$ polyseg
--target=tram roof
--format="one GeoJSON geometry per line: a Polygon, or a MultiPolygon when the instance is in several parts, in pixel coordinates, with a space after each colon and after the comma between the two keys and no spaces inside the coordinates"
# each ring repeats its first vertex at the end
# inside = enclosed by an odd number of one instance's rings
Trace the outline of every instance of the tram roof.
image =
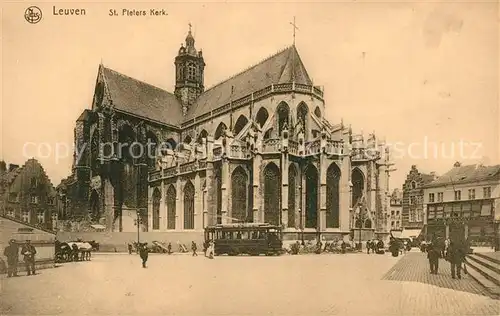
{"type": "Polygon", "coordinates": [[[209,226],[206,228],[281,228],[280,226],[274,225],[267,223],[230,223],[226,224],[218,224],[209,226]]]}

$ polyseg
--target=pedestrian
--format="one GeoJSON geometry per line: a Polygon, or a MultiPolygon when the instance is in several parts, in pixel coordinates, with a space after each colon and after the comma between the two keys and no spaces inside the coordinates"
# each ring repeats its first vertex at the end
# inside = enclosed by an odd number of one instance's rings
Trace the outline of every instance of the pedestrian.
{"type": "Polygon", "coordinates": [[[343,239],[341,246],[341,253],[344,254],[346,253],[346,250],[347,246],[344,240],[343,239]]]}
{"type": "Polygon", "coordinates": [[[438,246],[433,243],[431,243],[426,246],[427,256],[427,257],[429,261],[430,269],[430,273],[433,274],[437,274],[439,263],[439,258],[440,252],[438,248],[438,246]]]}
{"type": "Polygon", "coordinates": [[[371,244],[371,240],[367,240],[366,244],[367,254],[371,253],[370,252],[371,244]]]}
{"type": "Polygon", "coordinates": [[[197,246],[195,242],[196,241],[192,241],[192,245],[191,248],[193,252],[192,256],[198,256],[196,252],[197,250],[197,246]]]}
{"type": "Polygon", "coordinates": [[[17,273],[17,267],[19,259],[19,249],[14,239],[11,239],[8,246],[4,248],[4,254],[7,258],[7,262],[8,268],[7,266],[8,277],[14,277],[18,276],[17,273]]]}
{"type": "Polygon", "coordinates": [[[448,254],[447,259],[450,263],[451,267],[451,274],[454,280],[457,276],[460,280],[461,278],[461,271],[463,262],[465,258],[465,253],[463,243],[451,241],[448,250],[448,254]]]}
{"type": "Polygon", "coordinates": [[[172,246],[170,242],[169,242],[167,246],[167,251],[169,255],[172,253],[172,246]]]}
{"type": "Polygon", "coordinates": [[[214,250],[215,244],[214,246],[214,242],[212,239],[209,243],[209,245],[207,253],[207,257],[210,259],[214,259],[215,252],[214,250]]]}
{"type": "Polygon", "coordinates": [[[129,242],[128,245],[128,250],[129,254],[132,254],[133,247],[132,246],[129,242]]]}
{"type": "Polygon", "coordinates": [[[142,261],[142,267],[145,268],[146,268],[146,263],[148,259],[148,253],[147,242],[143,244],[139,247],[140,249],[139,251],[140,257],[142,261]]]}
{"type": "Polygon", "coordinates": [[[30,240],[26,240],[26,242],[23,246],[21,250],[21,253],[24,257],[24,261],[26,265],[27,273],[28,277],[30,275],[34,275],[36,274],[35,269],[35,260],[36,250],[34,246],[30,243],[30,240]]]}

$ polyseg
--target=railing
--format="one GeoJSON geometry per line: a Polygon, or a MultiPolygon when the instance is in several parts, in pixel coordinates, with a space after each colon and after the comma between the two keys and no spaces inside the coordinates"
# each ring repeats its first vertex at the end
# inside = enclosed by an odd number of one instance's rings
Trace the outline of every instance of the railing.
{"type": "Polygon", "coordinates": [[[196,161],[191,161],[193,162],[188,162],[184,164],[181,165],[179,169],[180,171],[180,173],[186,173],[196,171],[197,169],[196,161]]]}
{"type": "Polygon", "coordinates": [[[288,149],[290,154],[297,155],[298,153],[298,146],[299,146],[298,142],[291,140],[289,140],[288,143],[288,149]]]}
{"type": "Polygon", "coordinates": [[[161,178],[161,170],[156,170],[149,173],[149,181],[153,181],[157,180],[161,178]]]}
{"type": "Polygon", "coordinates": [[[240,145],[231,145],[230,148],[230,152],[229,156],[232,158],[238,158],[243,159],[247,158],[247,148],[240,145]]]}
{"type": "Polygon", "coordinates": [[[339,155],[343,155],[344,151],[344,145],[342,141],[329,140],[328,139],[325,147],[326,153],[330,154],[339,155]]]}
{"type": "Polygon", "coordinates": [[[381,155],[379,151],[375,149],[357,148],[353,148],[351,152],[351,159],[354,160],[375,160],[381,158],[381,155]]]}
{"type": "Polygon", "coordinates": [[[164,170],[163,175],[164,173],[164,177],[172,177],[177,175],[177,166],[175,166],[165,169],[164,170]]]}
{"type": "Polygon", "coordinates": [[[271,138],[273,139],[268,139],[264,141],[263,146],[263,152],[266,153],[275,153],[280,152],[281,144],[281,139],[277,138],[271,138]]]}
{"type": "Polygon", "coordinates": [[[319,154],[321,151],[321,144],[319,139],[309,142],[307,142],[305,148],[305,155],[312,155],[319,154]]]}
{"type": "Polygon", "coordinates": [[[209,118],[214,115],[218,115],[232,107],[232,108],[239,107],[251,102],[265,97],[274,93],[291,92],[298,92],[311,94],[323,100],[323,92],[320,88],[308,85],[300,84],[285,83],[281,84],[277,84],[266,87],[253,93],[253,99],[251,93],[243,97],[233,101],[229,103],[224,104],[215,109],[211,112],[204,113],[200,115],[181,124],[181,127],[184,128],[190,125],[200,122],[209,118]]]}

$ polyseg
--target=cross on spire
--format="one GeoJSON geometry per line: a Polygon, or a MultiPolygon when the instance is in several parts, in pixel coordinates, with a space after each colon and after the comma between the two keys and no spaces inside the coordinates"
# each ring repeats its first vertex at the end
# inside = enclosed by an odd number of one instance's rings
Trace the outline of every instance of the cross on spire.
{"type": "Polygon", "coordinates": [[[296,30],[299,30],[296,24],[295,20],[295,16],[294,15],[293,22],[294,23],[290,22],[290,23],[293,27],[293,45],[295,45],[295,42],[296,30]]]}
{"type": "Polygon", "coordinates": [[[189,32],[191,32],[191,29],[192,25],[190,21],[188,24],[189,28],[189,32]]]}

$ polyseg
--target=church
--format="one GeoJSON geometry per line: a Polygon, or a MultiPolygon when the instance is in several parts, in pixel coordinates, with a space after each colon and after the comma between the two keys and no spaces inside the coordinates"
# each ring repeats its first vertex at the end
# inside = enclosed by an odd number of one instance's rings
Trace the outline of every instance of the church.
{"type": "Polygon", "coordinates": [[[322,235],[326,239],[345,238],[365,239],[389,235],[388,221],[390,164],[388,148],[371,133],[367,138],[354,132],[341,121],[335,125],[325,119],[328,108],[324,101],[324,90],[313,83],[294,44],[210,88],[205,88],[204,77],[205,62],[202,51],[195,48],[195,41],[190,29],[175,58],[175,89],[172,93],[99,65],[91,109],[84,110],[76,122],[74,133],[76,151],[71,175],[57,186],[61,203],[60,217],[70,222],[79,222],[78,229],[87,230],[98,225],[108,232],[133,232],[139,229],[144,232],[202,233],[205,227],[214,224],[260,222],[281,225],[290,239],[322,235]]]}

